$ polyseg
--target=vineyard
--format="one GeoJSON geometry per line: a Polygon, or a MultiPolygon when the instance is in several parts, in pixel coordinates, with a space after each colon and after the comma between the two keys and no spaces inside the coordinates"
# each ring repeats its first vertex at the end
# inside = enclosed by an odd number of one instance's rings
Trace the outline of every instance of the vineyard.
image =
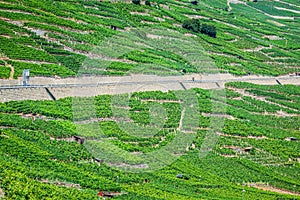
{"type": "Polygon", "coordinates": [[[0,88],[0,199],[92,199],[109,199],[167,200],[226,199],[230,200],[259,199],[300,199],[300,89],[298,80],[300,71],[300,5],[298,0],[255,1],[243,0],[153,0],[147,1],[51,0],[0,0],[0,81],[6,86],[0,88]],[[32,86],[6,89],[10,83],[15,84],[20,81],[24,69],[30,69],[32,86]]]}
{"type": "Polygon", "coordinates": [[[70,77],[75,76],[80,68],[85,69],[79,72],[85,74],[108,75],[125,75],[129,73],[182,74],[186,73],[207,72],[206,65],[215,65],[219,72],[227,72],[237,75],[255,74],[274,75],[288,74],[299,71],[299,28],[300,10],[298,1],[262,1],[254,2],[221,0],[217,1],[202,0],[197,3],[192,3],[188,0],[181,1],[173,0],[167,1],[155,0],[139,5],[124,1],[85,1],[81,0],[55,1],[24,1],[6,0],[0,2],[0,78],[15,79],[20,76],[23,69],[31,69],[31,76],[47,76],[70,77]],[[155,44],[161,41],[148,31],[153,29],[162,30],[159,34],[171,38],[175,35],[181,35],[181,40],[190,41],[199,47],[203,48],[203,59],[199,59],[200,68],[190,61],[166,48],[154,48],[148,43],[155,44]],[[199,32],[192,32],[182,27],[183,23],[189,19],[197,19],[207,27],[215,27],[216,36],[213,38],[199,32]],[[130,52],[123,52],[119,55],[110,54],[106,55],[99,53],[93,56],[94,49],[112,40],[117,44],[129,45],[124,49],[130,49],[130,52]],[[139,42],[127,40],[124,33],[140,29],[139,42]],[[167,34],[163,30],[167,30],[167,34]]]}
{"type": "MultiPolygon", "coordinates": [[[[193,134],[194,138],[184,149],[181,156],[169,165],[155,171],[135,173],[113,167],[113,161],[106,161],[105,156],[95,154],[84,144],[91,143],[96,149],[111,144],[129,153],[124,155],[128,163],[142,167],[140,158],[133,155],[155,152],[163,148],[173,141],[183,123],[180,118],[184,105],[182,98],[183,92],[150,92],[140,92],[129,95],[103,95],[92,98],[65,98],[54,101],[47,100],[39,101],[11,101],[0,104],[0,169],[0,187],[5,199],[97,199],[98,191],[119,194],[112,199],[300,199],[299,129],[300,119],[300,91],[298,86],[269,86],[240,82],[232,82],[226,84],[226,97],[221,95],[217,98],[211,98],[214,90],[193,89],[199,107],[198,126],[184,134],[193,134]],[[215,128],[210,125],[214,118],[224,118],[224,126],[222,130],[217,130],[219,137],[217,142],[205,157],[200,158],[199,153],[209,131],[215,128]],[[160,129],[150,136],[140,137],[142,133],[138,132],[133,133],[123,128],[121,122],[127,121],[140,127],[147,127],[154,124],[160,129]],[[83,105],[92,102],[95,106],[88,110],[74,109],[74,102],[79,102],[83,105]],[[154,108],[162,108],[165,112],[162,118],[153,118],[154,108]],[[75,140],[74,136],[85,138],[85,143],[81,143],[75,140]],[[95,127],[100,128],[102,132],[101,136],[95,132],[95,127]],[[108,143],[95,142],[104,138],[108,143]],[[226,109],[218,109],[222,104],[226,109]],[[156,123],[152,119],[159,119],[156,123]]],[[[116,162],[122,161],[109,157],[116,162]]]]}

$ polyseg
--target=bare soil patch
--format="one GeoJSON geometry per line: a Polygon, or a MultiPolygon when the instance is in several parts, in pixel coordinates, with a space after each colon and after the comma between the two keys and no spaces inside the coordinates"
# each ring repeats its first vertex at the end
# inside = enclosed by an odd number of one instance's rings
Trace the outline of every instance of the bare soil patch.
{"type": "Polygon", "coordinates": [[[20,113],[16,113],[23,118],[28,119],[32,119],[33,121],[37,119],[45,120],[46,121],[50,120],[54,120],[55,118],[44,116],[39,114],[35,114],[27,113],[29,114],[20,113]]]}
{"type": "Polygon", "coordinates": [[[14,67],[12,65],[8,65],[8,66],[11,70],[10,73],[9,80],[13,80],[14,72],[14,67]]]}
{"type": "Polygon", "coordinates": [[[282,38],[276,35],[265,35],[261,38],[268,38],[270,40],[282,40],[282,38]]]}
{"type": "Polygon", "coordinates": [[[198,15],[188,15],[186,14],[185,16],[191,19],[209,19],[209,18],[204,16],[198,15]]]}
{"type": "Polygon", "coordinates": [[[147,37],[151,39],[159,39],[163,36],[152,34],[146,34],[146,38],[147,37]]]}
{"type": "Polygon", "coordinates": [[[219,154],[222,156],[226,158],[233,158],[238,156],[235,155],[229,155],[219,154]]]}
{"type": "Polygon", "coordinates": [[[229,0],[226,2],[230,3],[237,4],[247,4],[245,2],[237,0],[229,0]]]}
{"type": "Polygon", "coordinates": [[[192,37],[198,37],[195,35],[190,33],[186,33],[185,36],[192,37]]]}
{"type": "Polygon", "coordinates": [[[79,124],[88,124],[96,122],[110,121],[119,122],[128,122],[133,123],[133,120],[125,118],[119,117],[112,117],[108,118],[93,118],[86,120],[76,122],[79,124]]]}
{"type": "Polygon", "coordinates": [[[0,188],[0,199],[3,198],[4,198],[5,194],[3,190],[0,188]]]}
{"type": "Polygon", "coordinates": [[[35,15],[32,13],[18,10],[14,10],[0,9],[0,11],[13,13],[17,13],[29,15],[35,15]]]}
{"type": "Polygon", "coordinates": [[[166,100],[152,99],[143,99],[140,101],[145,102],[151,102],[166,103],[184,103],[182,101],[176,100],[166,100]]]}
{"type": "Polygon", "coordinates": [[[298,193],[297,193],[287,190],[279,188],[277,188],[268,184],[262,183],[249,183],[248,186],[251,187],[255,187],[255,188],[263,190],[268,191],[274,192],[282,194],[287,194],[300,196],[300,194],[298,193]]]}
{"type": "Polygon", "coordinates": [[[164,4],[159,4],[159,6],[167,10],[170,10],[170,7],[164,4]]]}
{"type": "Polygon", "coordinates": [[[227,0],[228,11],[231,11],[232,9],[233,8],[229,5],[232,3],[233,4],[245,4],[245,2],[237,0],[227,0]]]}
{"type": "Polygon", "coordinates": [[[154,17],[156,20],[161,21],[165,21],[165,19],[163,18],[158,17],[154,17]]]}
{"type": "Polygon", "coordinates": [[[148,24],[155,24],[157,23],[153,22],[142,20],[141,23],[148,24]]]}
{"type": "Polygon", "coordinates": [[[137,15],[150,16],[148,13],[138,12],[130,12],[131,15],[137,15]]]}
{"type": "Polygon", "coordinates": [[[221,114],[207,113],[202,113],[203,116],[208,117],[219,117],[226,118],[232,120],[236,119],[232,116],[227,114],[221,114]]]}
{"type": "Polygon", "coordinates": [[[273,7],[279,10],[282,10],[291,12],[295,13],[300,14],[300,11],[296,10],[289,9],[275,6],[273,7]]]}
{"type": "Polygon", "coordinates": [[[257,52],[262,50],[266,48],[267,47],[261,46],[259,46],[253,49],[243,49],[243,51],[248,52],[257,52]]]}
{"type": "Polygon", "coordinates": [[[267,20],[267,22],[273,23],[275,25],[280,27],[287,26],[283,24],[273,20],[267,20]]]}
{"type": "Polygon", "coordinates": [[[128,168],[137,169],[145,169],[149,168],[148,164],[139,164],[131,165],[123,163],[106,163],[110,166],[124,168],[124,167],[128,168]]]}
{"type": "Polygon", "coordinates": [[[218,135],[226,137],[243,138],[241,139],[254,139],[258,140],[265,139],[271,139],[265,136],[255,136],[251,135],[247,136],[231,135],[230,134],[218,133],[218,135]]]}
{"type": "Polygon", "coordinates": [[[65,182],[55,181],[51,181],[44,179],[40,180],[41,183],[47,183],[54,184],[58,186],[62,186],[70,188],[77,188],[79,191],[81,188],[82,187],[78,184],[69,183],[65,182]]]}

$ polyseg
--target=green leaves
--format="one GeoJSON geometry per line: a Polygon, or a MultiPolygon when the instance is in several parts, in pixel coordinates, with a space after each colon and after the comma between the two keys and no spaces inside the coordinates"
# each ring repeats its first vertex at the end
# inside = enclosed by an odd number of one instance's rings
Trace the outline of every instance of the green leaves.
{"type": "Polygon", "coordinates": [[[182,25],[183,28],[190,30],[196,33],[202,33],[214,38],[216,38],[216,33],[217,35],[216,28],[216,27],[212,25],[209,25],[205,23],[201,24],[199,19],[187,19],[189,20],[185,20],[182,25]]]}

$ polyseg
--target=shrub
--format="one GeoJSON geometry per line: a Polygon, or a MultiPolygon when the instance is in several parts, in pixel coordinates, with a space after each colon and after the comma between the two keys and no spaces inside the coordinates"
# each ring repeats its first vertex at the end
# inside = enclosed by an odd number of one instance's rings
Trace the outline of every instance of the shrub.
{"type": "Polygon", "coordinates": [[[196,5],[198,5],[198,1],[196,0],[192,0],[191,3],[191,4],[196,5]]]}
{"type": "Polygon", "coordinates": [[[0,78],[9,78],[10,74],[10,68],[1,66],[0,69],[0,78]]]}
{"type": "Polygon", "coordinates": [[[150,0],[146,0],[145,3],[146,4],[144,5],[151,6],[151,4],[150,0]]]}
{"type": "Polygon", "coordinates": [[[204,24],[201,26],[200,32],[204,34],[209,35],[211,37],[216,38],[216,30],[215,26],[204,24]]]}
{"type": "Polygon", "coordinates": [[[216,33],[217,35],[216,28],[216,27],[212,25],[204,24],[201,25],[200,22],[200,20],[196,19],[187,19],[189,20],[185,20],[182,25],[183,28],[190,30],[197,33],[202,33],[210,36],[211,37],[216,38],[216,33]]]}
{"type": "Polygon", "coordinates": [[[137,5],[140,5],[140,0],[132,0],[132,4],[133,3],[137,5]]]}
{"type": "Polygon", "coordinates": [[[189,20],[185,20],[183,23],[182,27],[186,29],[190,30],[194,32],[200,32],[200,21],[197,19],[187,19],[189,20]]]}

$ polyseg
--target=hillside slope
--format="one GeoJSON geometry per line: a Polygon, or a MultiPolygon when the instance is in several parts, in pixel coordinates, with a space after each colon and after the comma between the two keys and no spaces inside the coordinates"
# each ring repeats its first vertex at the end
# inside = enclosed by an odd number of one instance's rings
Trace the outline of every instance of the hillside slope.
{"type": "Polygon", "coordinates": [[[136,5],[129,1],[67,0],[0,0],[0,83],[6,86],[0,88],[0,199],[98,199],[101,194],[118,199],[158,200],[169,199],[218,199],[222,200],[255,199],[300,199],[300,96],[299,77],[286,75],[299,72],[300,44],[300,5],[298,0],[253,1],[237,0],[212,0],[182,1],[150,0],[150,5],[136,5]],[[36,76],[27,87],[20,86],[17,79],[24,69],[30,69],[31,76],[36,76]],[[256,75],[284,76],[277,77],[265,77],[256,75]],[[123,76],[129,74],[138,74],[133,76],[123,76]],[[230,72],[226,75],[218,72],[230,72]],[[230,75],[248,75],[239,77],[230,75]]]}
{"type": "Polygon", "coordinates": [[[200,114],[196,127],[184,133],[193,137],[191,144],[184,144],[175,161],[163,166],[170,157],[159,157],[158,163],[162,164],[161,168],[147,172],[147,166],[151,166],[152,162],[145,164],[146,159],[139,160],[140,156],[153,152],[159,152],[176,138],[185,122],[181,122],[180,116],[184,108],[179,96],[174,92],[142,92],[132,94],[128,106],[122,99],[127,96],[112,96],[106,95],[94,97],[96,116],[81,103],[83,110],[75,106],[74,101],[89,103],[90,98],[66,98],[55,101],[13,101],[0,104],[0,190],[6,199],[96,199],[99,190],[120,195],[113,199],[283,199],[300,199],[299,127],[300,121],[299,98],[300,92],[298,86],[264,86],[248,83],[234,82],[227,85],[225,106],[224,98],[210,99],[213,91],[198,89],[192,90],[197,94],[200,114]],[[121,123],[127,121],[145,128],[152,126],[150,111],[160,107],[164,108],[167,116],[161,128],[153,136],[143,137],[134,130],[124,129],[121,123]],[[209,130],[217,130],[216,142],[206,156],[201,156],[209,130]],[[224,127],[220,130],[210,124],[217,118],[223,119],[224,127]],[[83,144],[77,143],[73,136],[80,136],[86,138],[83,144]],[[113,146],[128,153],[125,154],[109,154],[114,151],[113,146]],[[141,173],[133,173],[127,165],[135,166],[141,173]],[[102,149],[101,154],[97,153],[97,149],[102,149]],[[121,160],[114,156],[122,156],[121,160]]]}
{"type": "MultiPolygon", "coordinates": [[[[16,78],[21,75],[23,69],[30,69],[33,76],[74,76],[86,61],[94,63],[93,67],[82,73],[104,75],[123,75],[127,73],[140,73],[140,64],[160,65],[170,70],[174,70],[180,73],[201,72],[201,69],[194,69],[193,64],[186,61],[179,55],[175,55],[168,51],[163,51],[145,46],[116,57],[106,57],[108,64],[96,63],[104,58],[99,54],[96,58],[90,54],[97,47],[114,36],[137,29],[143,31],[151,29],[178,31],[186,40],[193,40],[203,48],[207,57],[223,72],[227,71],[234,74],[241,75],[249,73],[275,75],[293,73],[299,71],[300,45],[300,29],[299,25],[300,13],[300,6],[299,1],[262,1],[254,2],[223,0],[217,1],[199,0],[197,6],[187,1],[176,1],[152,0],[151,6],[139,5],[124,1],[108,2],[74,0],[60,1],[34,0],[28,1],[6,0],[0,2],[0,78],[16,78]],[[217,37],[213,38],[204,34],[191,32],[182,28],[183,22],[189,18],[199,19],[201,24],[212,25],[216,27],[217,37]]],[[[155,73],[151,67],[142,71],[146,73],[155,73]]],[[[126,43],[126,38],[119,37],[120,42],[126,43]]],[[[162,69],[156,69],[159,73],[162,69]]]]}

